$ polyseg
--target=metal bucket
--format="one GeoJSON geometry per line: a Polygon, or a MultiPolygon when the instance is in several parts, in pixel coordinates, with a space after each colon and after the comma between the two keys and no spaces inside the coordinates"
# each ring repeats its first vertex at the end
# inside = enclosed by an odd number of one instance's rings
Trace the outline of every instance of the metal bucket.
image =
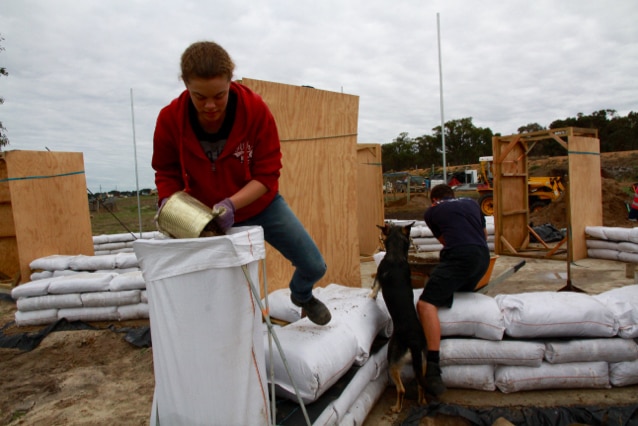
{"type": "Polygon", "coordinates": [[[157,226],[159,231],[173,238],[199,238],[207,225],[214,219],[215,215],[210,208],[195,198],[183,191],[179,191],[170,196],[159,212],[156,219],[157,226]]]}

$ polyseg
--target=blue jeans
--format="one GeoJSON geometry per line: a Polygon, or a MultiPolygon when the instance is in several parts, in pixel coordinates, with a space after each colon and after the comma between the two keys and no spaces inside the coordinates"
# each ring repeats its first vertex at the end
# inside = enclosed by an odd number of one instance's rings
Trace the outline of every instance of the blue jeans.
{"type": "Polygon", "coordinates": [[[327,269],[325,261],[317,246],[294,213],[281,195],[277,194],[269,206],[259,214],[233,226],[261,226],[264,230],[264,237],[266,241],[292,263],[295,269],[289,285],[292,294],[296,300],[303,303],[309,300],[312,296],[312,289],[315,283],[323,277],[327,269]]]}

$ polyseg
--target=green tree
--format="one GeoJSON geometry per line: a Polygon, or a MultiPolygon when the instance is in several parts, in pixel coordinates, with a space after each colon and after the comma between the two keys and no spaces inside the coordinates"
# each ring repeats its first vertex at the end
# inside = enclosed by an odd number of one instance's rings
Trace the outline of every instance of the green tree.
{"type": "MultiPolygon", "coordinates": [[[[0,124],[0,151],[5,146],[9,144],[9,140],[6,134],[6,129],[3,125],[1,121],[0,124]]],[[[5,67],[0,67],[0,76],[8,76],[8,73],[5,67]]],[[[0,97],[0,105],[4,103],[4,98],[0,97]]],[[[0,43],[4,40],[4,39],[0,34],[0,43]]],[[[4,51],[4,48],[0,45],[0,51],[4,51]]]]}
{"type": "Polygon", "coordinates": [[[519,134],[522,133],[528,133],[538,131],[546,130],[546,127],[544,127],[537,123],[528,123],[527,125],[519,127],[517,130],[519,134]]]}
{"type": "Polygon", "coordinates": [[[405,170],[415,166],[417,150],[415,139],[410,138],[406,132],[402,132],[398,137],[394,139],[392,143],[382,145],[382,168],[384,172],[395,170],[405,170]]]}
{"type": "Polygon", "coordinates": [[[442,164],[442,148],[440,138],[430,135],[423,135],[415,139],[417,146],[417,155],[426,168],[430,166],[438,166],[442,164]]]}
{"type": "MultiPolygon", "coordinates": [[[[471,116],[463,119],[452,120],[445,123],[446,162],[450,165],[472,164],[477,162],[479,157],[485,155],[490,155],[492,150],[492,138],[493,134],[490,128],[479,128],[473,125],[471,116]]],[[[439,141],[439,146],[442,148],[441,126],[438,126],[433,129],[435,138],[439,141]]]]}

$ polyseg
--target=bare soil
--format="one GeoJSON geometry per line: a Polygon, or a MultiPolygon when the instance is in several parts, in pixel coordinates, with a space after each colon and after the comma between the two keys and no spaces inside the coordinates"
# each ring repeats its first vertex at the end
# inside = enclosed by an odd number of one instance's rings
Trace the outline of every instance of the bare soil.
{"type": "MultiPolygon", "coordinates": [[[[0,425],[90,425],[101,424],[124,425],[148,424],[154,386],[152,349],[136,347],[124,340],[123,334],[112,331],[109,326],[118,328],[149,323],[144,321],[132,323],[93,323],[99,330],[57,331],[50,334],[33,350],[26,352],[16,349],[0,348],[0,364],[3,368],[0,383],[0,425]]],[[[619,406],[637,402],[638,386],[600,390],[576,390],[525,392],[507,395],[496,392],[484,392],[452,389],[442,396],[442,401],[472,407],[525,406],[530,407],[599,404],[619,406]]],[[[565,262],[529,259],[526,266],[496,288],[490,290],[491,294],[544,290],[555,291],[565,285],[564,276],[567,267],[565,262]]],[[[583,259],[571,267],[573,284],[592,294],[616,287],[633,283],[633,278],[626,278],[624,265],[617,262],[594,259],[583,259]]],[[[404,410],[399,415],[391,413],[389,406],[394,404],[395,390],[390,385],[367,419],[365,425],[386,425],[399,424],[415,406],[414,399],[408,392],[404,410]]],[[[621,212],[620,203],[627,198],[619,192],[628,184],[609,178],[604,180],[605,211],[604,226],[633,226],[621,212]]],[[[420,219],[429,203],[426,196],[415,195],[409,204],[387,205],[386,218],[420,219]]],[[[16,308],[13,301],[2,298],[0,302],[0,325],[5,335],[16,335],[26,332],[37,332],[38,327],[17,327],[12,324],[16,308]]],[[[458,418],[439,417],[432,419],[424,419],[421,424],[446,425],[469,424],[458,418]]],[[[497,261],[493,274],[501,273],[521,259],[502,256],[497,261]]],[[[362,286],[369,286],[374,269],[374,262],[362,262],[362,286]]],[[[625,155],[616,163],[631,161],[634,165],[638,164],[638,156],[625,155]]],[[[548,210],[548,217],[533,219],[539,223],[551,222],[558,227],[548,210]]],[[[552,163],[545,166],[555,168],[561,165],[552,163]]]]}

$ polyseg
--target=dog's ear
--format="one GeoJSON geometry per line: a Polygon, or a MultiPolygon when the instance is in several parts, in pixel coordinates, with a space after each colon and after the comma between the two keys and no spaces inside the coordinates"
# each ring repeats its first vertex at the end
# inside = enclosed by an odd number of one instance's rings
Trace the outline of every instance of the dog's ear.
{"type": "Polygon", "coordinates": [[[414,222],[410,223],[412,224],[404,225],[402,228],[402,230],[403,234],[409,237],[411,232],[411,227],[416,223],[414,222]]]}
{"type": "Polygon", "coordinates": [[[382,231],[383,235],[387,236],[389,232],[390,226],[390,225],[386,223],[382,226],[378,225],[375,225],[382,231]]]}

